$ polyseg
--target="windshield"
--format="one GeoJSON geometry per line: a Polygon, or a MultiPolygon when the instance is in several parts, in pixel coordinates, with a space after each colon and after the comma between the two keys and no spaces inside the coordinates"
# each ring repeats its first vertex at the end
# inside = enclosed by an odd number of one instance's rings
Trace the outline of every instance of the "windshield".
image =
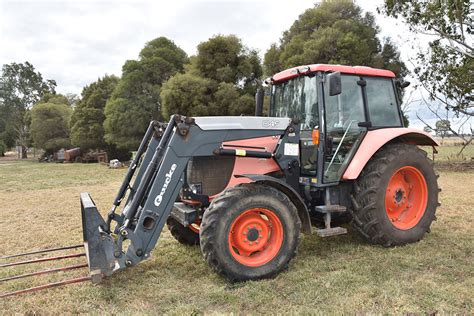
{"type": "Polygon", "coordinates": [[[271,116],[278,117],[296,118],[300,120],[302,130],[312,129],[319,124],[318,119],[317,94],[316,76],[300,76],[272,87],[272,110],[271,116]]]}

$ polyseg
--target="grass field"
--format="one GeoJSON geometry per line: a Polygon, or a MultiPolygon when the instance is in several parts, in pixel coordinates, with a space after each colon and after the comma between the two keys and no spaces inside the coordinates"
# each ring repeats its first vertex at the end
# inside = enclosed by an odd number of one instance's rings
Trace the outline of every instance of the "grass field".
{"type": "MultiPolygon", "coordinates": [[[[447,144],[437,148],[438,152],[435,156],[435,161],[447,162],[452,161],[452,162],[463,161],[469,161],[474,158],[474,144],[468,146],[463,150],[461,154],[459,154],[461,147],[456,145],[451,144],[447,144]]],[[[423,148],[430,154],[429,157],[432,158],[432,148],[428,147],[423,148]]]]}
{"type": "MultiPolygon", "coordinates": [[[[440,197],[442,205],[438,210],[438,220],[432,225],[432,232],[417,244],[387,249],[366,244],[352,229],[347,235],[320,240],[316,235],[304,237],[297,256],[292,262],[289,269],[273,279],[231,284],[211,271],[202,258],[198,247],[188,247],[178,244],[166,230],[160,239],[151,259],[125,271],[118,273],[99,285],[84,283],[1,300],[0,311],[7,314],[22,313],[57,314],[69,313],[156,314],[168,313],[177,314],[238,312],[243,313],[351,313],[356,312],[385,313],[453,313],[474,314],[474,230],[473,226],[474,200],[474,173],[442,171],[439,181],[443,190],[440,197]]],[[[79,192],[89,191],[103,214],[108,210],[125,171],[108,169],[96,164],[62,164],[29,162],[0,161],[0,256],[32,249],[82,243],[79,192]]],[[[84,275],[86,270],[70,273],[39,277],[33,281],[18,281],[0,285],[0,292],[11,291],[43,282],[84,275]]],[[[1,268],[0,278],[12,275],[13,268],[1,268]]],[[[83,262],[83,258],[60,263],[67,264],[83,262]]],[[[53,267],[53,264],[42,264],[31,268],[53,267]]],[[[30,270],[25,267],[15,271],[25,272],[30,270]]]]}

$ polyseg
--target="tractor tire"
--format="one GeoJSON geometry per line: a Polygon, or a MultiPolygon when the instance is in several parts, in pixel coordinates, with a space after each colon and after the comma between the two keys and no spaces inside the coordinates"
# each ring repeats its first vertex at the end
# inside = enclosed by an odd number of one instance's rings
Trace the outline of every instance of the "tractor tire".
{"type": "Polygon", "coordinates": [[[186,227],[170,216],[167,220],[167,226],[170,231],[172,236],[180,243],[184,245],[194,246],[199,244],[200,240],[199,236],[199,232],[194,228],[186,227]]]}
{"type": "Polygon", "coordinates": [[[438,176],[433,167],[433,163],[427,157],[426,152],[413,145],[397,143],[387,145],[376,153],[367,164],[355,182],[352,197],[353,207],[351,211],[353,216],[352,224],[369,242],[387,247],[402,245],[419,241],[423,238],[425,233],[430,231],[430,226],[435,217],[435,213],[438,206],[438,194],[439,190],[437,182],[438,176]]]}
{"type": "Polygon", "coordinates": [[[214,270],[232,282],[273,277],[281,271],[288,267],[290,260],[295,256],[300,239],[301,223],[295,206],[285,194],[275,188],[260,184],[242,184],[225,190],[221,195],[214,199],[204,214],[201,225],[200,234],[200,240],[201,250],[206,261],[214,270]]]}

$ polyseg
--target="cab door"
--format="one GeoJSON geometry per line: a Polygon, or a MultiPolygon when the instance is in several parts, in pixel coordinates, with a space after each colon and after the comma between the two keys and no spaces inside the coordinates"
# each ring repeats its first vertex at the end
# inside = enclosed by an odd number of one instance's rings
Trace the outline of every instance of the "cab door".
{"type": "Polygon", "coordinates": [[[358,75],[341,75],[341,93],[334,96],[329,96],[328,80],[324,80],[323,84],[325,123],[325,141],[323,171],[323,181],[327,183],[339,181],[353,153],[357,148],[357,143],[361,141],[366,128],[358,126],[360,122],[365,122],[366,118],[364,110],[364,102],[362,88],[358,83],[361,79],[358,75]]]}

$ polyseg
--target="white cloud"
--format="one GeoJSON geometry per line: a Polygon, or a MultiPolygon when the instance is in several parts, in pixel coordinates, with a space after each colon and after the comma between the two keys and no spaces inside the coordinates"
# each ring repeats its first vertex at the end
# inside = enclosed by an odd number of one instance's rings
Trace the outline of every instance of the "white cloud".
{"type": "Polygon", "coordinates": [[[47,78],[56,80],[58,84],[58,91],[80,93],[83,86],[95,80],[106,73],[120,75],[124,60],[137,58],[139,52],[146,42],[160,36],[166,36],[172,39],[189,54],[194,54],[197,44],[216,34],[236,34],[250,47],[259,49],[262,55],[271,42],[277,42],[283,30],[287,29],[304,9],[312,6],[313,1],[301,0],[296,3],[268,1],[171,1],[70,1],[66,2],[57,0],[32,1],[0,0],[0,64],[29,61],[47,78]]]}
{"type": "MultiPolygon", "coordinates": [[[[262,56],[272,42],[277,42],[283,33],[304,10],[313,6],[315,0],[283,1],[251,1],[207,0],[143,1],[109,1],[75,0],[66,2],[58,0],[40,0],[34,1],[0,0],[0,63],[21,62],[28,60],[47,78],[55,79],[58,83],[58,91],[80,93],[83,86],[95,80],[106,73],[120,75],[124,60],[137,58],[139,52],[146,42],[159,36],[166,36],[172,39],[189,54],[194,54],[199,43],[216,34],[235,34],[243,39],[247,46],[258,49],[262,56]]],[[[359,1],[363,8],[374,12],[378,1],[359,1]]],[[[384,32],[391,29],[384,26],[384,19],[379,19],[384,32]]]]}

